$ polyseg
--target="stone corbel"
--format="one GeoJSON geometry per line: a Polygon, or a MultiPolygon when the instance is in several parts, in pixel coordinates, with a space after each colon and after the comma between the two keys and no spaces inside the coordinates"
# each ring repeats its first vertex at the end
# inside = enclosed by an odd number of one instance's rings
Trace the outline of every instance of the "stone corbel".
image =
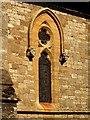
{"type": "Polygon", "coordinates": [[[61,64],[62,65],[66,62],[69,57],[70,56],[68,56],[64,53],[62,53],[59,58],[59,61],[61,64]]]}
{"type": "Polygon", "coordinates": [[[35,48],[30,48],[32,49],[27,49],[26,54],[26,56],[30,59],[28,60],[32,61],[32,58],[35,56],[36,52],[35,48]]]}

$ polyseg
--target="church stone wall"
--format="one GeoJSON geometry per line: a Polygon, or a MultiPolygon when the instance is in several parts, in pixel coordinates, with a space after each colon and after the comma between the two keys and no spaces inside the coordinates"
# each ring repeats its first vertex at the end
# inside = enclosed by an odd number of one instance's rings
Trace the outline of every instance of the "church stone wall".
{"type": "MultiPolygon", "coordinates": [[[[28,41],[28,29],[31,19],[39,9],[43,8],[42,7],[37,5],[25,3],[17,2],[6,2],[2,3],[2,14],[3,12],[2,21],[2,36],[3,40],[2,47],[3,51],[2,58],[3,62],[2,64],[2,68],[8,72],[14,85],[15,90],[18,97],[21,101],[18,102],[17,107],[17,111],[28,111],[26,110],[35,111],[39,111],[38,107],[35,100],[36,100],[35,95],[36,91],[35,90],[35,83],[34,74],[32,70],[32,61],[29,61],[27,57],[26,58],[26,53],[28,41]]],[[[56,90],[58,86],[58,91],[57,90],[58,96],[57,100],[58,99],[56,104],[59,112],[81,112],[88,111],[88,35],[89,31],[88,26],[89,22],[84,18],[79,17],[65,13],[54,10],[52,10],[59,18],[62,25],[64,37],[64,46],[65,52],[69,57],[65,64],[64,65],[60,65],[60,68],[58,76],[58,82],[57,80],[58,85],[57,87],[56,85],[56,90]]],[[[77,115],[79,114],[73,115],[66,115],[68,114],[62,115],[53,115],[33,114],[29,114],[25,113],[27,114],[17,114],[18,118],[22,117],[27,118],[86,118],[89,116],[87,115],[77,115]]]]}

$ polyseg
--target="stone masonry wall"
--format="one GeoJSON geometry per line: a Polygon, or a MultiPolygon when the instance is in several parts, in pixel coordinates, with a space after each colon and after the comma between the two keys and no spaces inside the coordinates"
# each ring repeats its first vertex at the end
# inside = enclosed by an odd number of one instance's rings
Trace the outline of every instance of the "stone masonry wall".
{"type": "MultiPolygon", "coordinates": [[[[2,65],[2,4],[0,2],[0,14],[1,12],[0,17],[0,68],[2,65]]],[[[2,117],[2,104],[0,100],[0,120],[2,117]]],[[[0,85],[0,99],[2,95],[2,93],[1,95],[2,91],[2,85],[0,85]]],[[[0,82],[1,80],[1,76],[2,72],[0,70],[0,82]]]]}
{"type": "MultiPolygon", "coordinates": [[[[2,22],[3,30],[3,53],[3,65],[2,63],[3,69],[4,69],[8,72],[14,84],[14,87],[17,95],[21,101],[18,102],[17,107],[17,111],[25,111],[29,109],[32,111],[38,111],[38,107],[35,103],[35,84],[34,75],[32,69],[32,62],[30,62],[26,56],[26,53],[28,41],[28,27],[31,19],[35,12],[42,8],[42,7],[37,5],[19,2],[4,2],[3,4],[2,2],[3,20],[3,24],[2,22]]],[[[88,31],[88,23],[86,19],[84,18],[77,17],[73,15],[68,14],[53,10],[53,11],[59,18],[62,25],[63,30],[64,34],[64,44],[65,52],[69,57],[66,63],[62,66],[60,64],[60,68],[58,80],[58,101],[57,105],[58,109],[59,112],[63,112],[68,111],[68,112],[83,111],[88,111],[88,31]]],[[[80,118],[88,117],[88,115],[57,115],[40,115],[22,114],[18,114],[17,117],[38,118],[48,117],[51,118],[51,117],[56,118],[77,118],[82,117],[80,118]]]]}
{"type": "Polygon", "coordinates": [[[63,16],[63,13],[58,13],[62,24],[63,25],[64,37],[65,52],[69,55],[69,58],[67,62],[60,68],[59,81],[60,88],[59,90],[61,98],[60,96],[59,100],[60,110],[63,109],[61,110],[78,111],[87,111],[88,101],[88,27],[87,22],[85,19],[65,14],[63,16]]]}

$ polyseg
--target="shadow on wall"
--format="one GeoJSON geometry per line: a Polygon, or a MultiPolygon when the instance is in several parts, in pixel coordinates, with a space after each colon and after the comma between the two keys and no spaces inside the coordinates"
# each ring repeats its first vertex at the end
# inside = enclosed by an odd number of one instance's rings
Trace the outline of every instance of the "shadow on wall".
{"type": "Polygon", "coordinates": [[[1,76],[2,80],[1,82],[3,83],[1,83],[0,84],[2,84],[2,97],[5,98],[10,98],[8,97],[12,98],[16,97],[15,91],[13,87],[12,88],[13,84],[13,83],[9,74],[7,70],[2,69],[1,71],[2,77],[1,76]]]}
{"type": "Polygon", "coordinates": [[[4,69],[0,69],[0,77],[1,75],[0,84],[0,88],[2,91],[2,97],[1,95],[0,99],[2,102],[2,118],[15,118],[15,117],[17,113],[17,107],[16,103],[18,102],[18,99],[15,93],[15,89],[13,88],[13,84],[12,80],[8,71],[4,69]]]}
{"type": "Polygon", "coordinates": [[[2,81],[0,81],[0,83],[5,84],[13,84],[10,76],[8,71],[4,69],[0,69],[0,74],[2,81]]]}

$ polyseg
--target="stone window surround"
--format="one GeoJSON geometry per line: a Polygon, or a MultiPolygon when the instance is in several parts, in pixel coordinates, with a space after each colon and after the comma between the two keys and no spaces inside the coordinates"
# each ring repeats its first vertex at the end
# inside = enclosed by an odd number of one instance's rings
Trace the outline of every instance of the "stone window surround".
{"type": "Polygon", "coordinates": [[[38,106],[39,110],[43,111],[46,110],[53,111],[53,110],[57,111],[56,105],[55,105],[58,101],[57,102],[58,98],[58,81],[59,65],[60,65],[59,61],[59,57],[61,53],[62,54],[64,50],[63,45],[64,38],[63,33],[62,26],[58,18],[53,12],[53,11],[48,8],[42,8],[44,9],[40,9],[34,16],[29,26],[29,32],[28,49],[29,49],[33,48],[35,51],[35,55],[32,61],[33,67],[33,73],[36,86],[35,85],[36,91],[36,106],[38,106]],[[39,86],[38,67],[38,61],[40,57],[40,56],[43,51],[47,52],[48,53],[51,64],[51,89],[52,99],[52,103],[40,103],[39,100],[39,86]],[[39,39],[38,34],[38,33],[42,27],[46,28],[49,32],[50,36],[50,41],[47,42],[47,44],[43,45],[39,39]],[[57,39],[57,43],[56,41],[57,39]]]}

